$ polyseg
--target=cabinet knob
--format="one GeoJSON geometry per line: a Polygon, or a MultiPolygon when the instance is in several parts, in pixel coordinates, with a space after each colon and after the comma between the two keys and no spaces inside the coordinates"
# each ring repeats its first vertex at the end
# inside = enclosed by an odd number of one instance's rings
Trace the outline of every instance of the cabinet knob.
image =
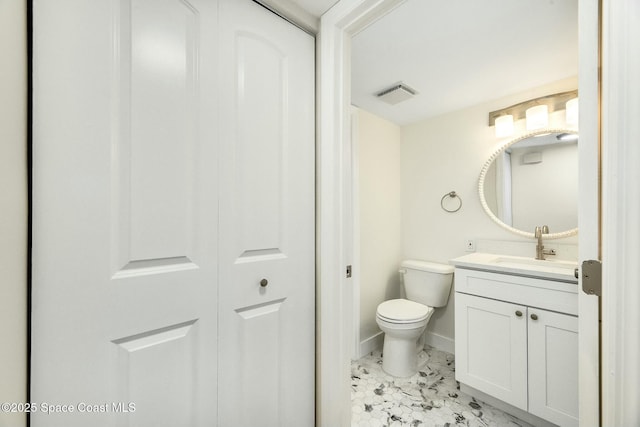
{"type": "Polygon", "coordinates": [[[531,314],[531,316],[530,316],[532,320],[538,320],[538,316],[535,314],[531,314]]]}
{"type": "Polygon", "coordinates": [[[260,286],[262,287],[266,287],[268,284],[268,280],[263,278],[260,282],[260,286]]]}
{"type": "Polygon", "coordinates": [[[518,317],[522,317],[523,313],[522,312],[518,310],[518,311],[515,312],[516,316],[518,317]]]}

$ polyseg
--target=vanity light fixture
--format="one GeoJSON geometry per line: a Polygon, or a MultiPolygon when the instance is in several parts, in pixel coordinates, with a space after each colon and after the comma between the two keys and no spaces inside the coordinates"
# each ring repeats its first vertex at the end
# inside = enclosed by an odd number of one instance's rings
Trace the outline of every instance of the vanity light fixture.
{"type": "Polygon", "coordinates": [[[577,104],[578,90],[563,92],[532,99],[498,110],[489,113],[489,126],[495,126],[496,137],[500,137],[509,136],[506,129],[511,129],[511,133],[514,133],[515,122],[522,119],[526,119],[526,129],[529,131],[545,128],[549,126],[549,115],[557,111],[567,110],[566,118],[568,126],[574,127],[577,126],[577,104]],[[573,117],[575,117],[576,123],[572,124],[573,117]],[[502,118],[511,116],[511,118],[502,118]]]}
{"type": "Polygon", "coordinates": [[[548,127],[548,122],[549,116],[548,109],[547,105],[536,105],[536,106],[526,109],[526,129],[529,131],[541,129],[548,127]]]}
{"type": "Polygon", "coordinates": [[[566,117],[565,121],[568,126],[577,126],[579,119],[579,99],[576,97],[566,102],[566,117]]]}
{"type": "Polygon", "coordinates": [[[501,138],[506,137],[513,135],[514,131],[514,124],[513,115],[508,114],[495,118],[495,134],[497,138],[501,138]]]}

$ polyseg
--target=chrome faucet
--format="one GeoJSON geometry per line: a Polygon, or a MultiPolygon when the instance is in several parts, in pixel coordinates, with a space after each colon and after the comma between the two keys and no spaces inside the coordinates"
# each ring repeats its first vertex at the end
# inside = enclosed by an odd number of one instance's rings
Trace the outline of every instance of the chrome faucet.
{"type": "Polygon", "coordinates": [[[547,225],[543,225],[542,227],[538,226],[535,227],[534,235],[537,240],[536,251],[536,259],[540,260],[544,260],[546,255],[554,255],[556,254],[554,249],[546,250],[544,248],[543,242],[542,238],[544,234],[549,234],[549,229],[547,225]]]}

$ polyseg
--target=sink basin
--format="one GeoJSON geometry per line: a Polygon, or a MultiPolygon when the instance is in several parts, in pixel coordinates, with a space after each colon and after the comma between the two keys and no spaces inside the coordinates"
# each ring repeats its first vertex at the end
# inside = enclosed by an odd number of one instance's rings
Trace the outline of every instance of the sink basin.
{"type": "Polygon", "coordinates": [[[577,283],[577,280],[574,275],[574,271],[577,266],[577,262],[550,259],[540,260],[533,258],[482,253],[473,253],[451,260],[451,263],[458,267],[464,267],[483,270],[501,272],[570,282],[577,283]]]}
{"type": "Polygon", "coordinates": [[[532,268],[555,269],[562,271],[566,270],[573,275],[577,264],[573,262],[558,260],[549,260],[551,259],[542,260],[519,257],[506,257],[500,256],[493,261],[498,264],[507,265],[522,268],[532,268]]]}

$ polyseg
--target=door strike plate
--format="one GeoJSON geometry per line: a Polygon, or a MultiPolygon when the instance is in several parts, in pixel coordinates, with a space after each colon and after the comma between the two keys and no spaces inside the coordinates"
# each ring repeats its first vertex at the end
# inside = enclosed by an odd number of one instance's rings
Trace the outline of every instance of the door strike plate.
{"type": "Polygon", "coordinates": [[[346,268],[346,278],[351,278],[352,276],[352,267],[351,265],[347,265],[346,268]]]}
{"type": "Polygon", "coordinates": [[[582,290],[587,294],[601,296],[602,294],[602,263],[598,260],[587,260],[582,263],[582,290]]]}

